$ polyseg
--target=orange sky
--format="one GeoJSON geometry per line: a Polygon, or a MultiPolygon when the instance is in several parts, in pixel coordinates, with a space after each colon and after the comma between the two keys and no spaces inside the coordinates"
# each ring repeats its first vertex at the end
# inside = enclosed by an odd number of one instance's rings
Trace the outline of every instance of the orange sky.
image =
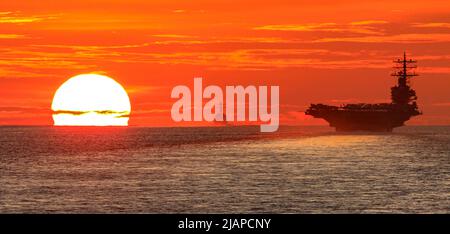
{"type": "Polygon", "coordinates": [[[132,103],[131,125],[167,126],[176,124],[170,118],[170,108],[174,101],[170,97],[171,88],[180,84],[192,85],[193,77],[202,76],[204,84],[235,85],[280,85],[280,124],[327,124],[321,120],[306,117],[301,113],[310,103],[323,102],[336,105],[345,102],[389,102],[390,88],[396,81],[390,76],[392,59],[401,55],[404,50],[419,60],[419,77],[412,81],[419,97],[418,104],[425,114],[411,120],[407,124],[450,124],[450,1],[353,1],[320,0],[316,1],[242,1],[236,2],[220,0],[210,1],[181,1],[164,0],[152,1],[136,0],[118,1],[104,0],[90,1],[86,0],[68,1],[31,0],[27,1],[1,1],[0,6],[0,125],[48,125],[53,123],[50,108],[54,92],[69,77],[82,73],[95,72],[113,77],[127,89],[132,103]]]}

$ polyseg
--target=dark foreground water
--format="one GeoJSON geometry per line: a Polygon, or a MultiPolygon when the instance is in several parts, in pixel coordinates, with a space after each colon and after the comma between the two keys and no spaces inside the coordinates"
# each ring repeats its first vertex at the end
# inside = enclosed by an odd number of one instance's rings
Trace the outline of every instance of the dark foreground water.
{"type": "Polygon", "coordinates": [[[185,212],[203,213],[207,212],[306,213],[403,212],[410,213],[450,213],[450,127],[403,127],[390,134],[338,134],[326,127],[285,127],[275,134],[259,134],[257,127],[199,128],[89,128],[39,127],[0,127],[0,212],[30,212],[34,213],[61,212],[117,213],[122,212],[164,213],[185,212]]]}

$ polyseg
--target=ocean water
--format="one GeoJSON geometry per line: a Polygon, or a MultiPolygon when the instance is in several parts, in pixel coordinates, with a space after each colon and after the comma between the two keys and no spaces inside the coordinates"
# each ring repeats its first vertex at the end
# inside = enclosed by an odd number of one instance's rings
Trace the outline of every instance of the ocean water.
{"type": "Polygon", "coordinates": [[[404,127],[396,129],[394,133],[367,133],[347,134],[335,133],[329,127],[282,127],[276,134],[261,134],[258,127],[153,128],[127,127],[123,128],[77,127],[0,127],[0,212],[25,213],[204,213],[378,213],[450,213],[450,127],[404,127]]]}

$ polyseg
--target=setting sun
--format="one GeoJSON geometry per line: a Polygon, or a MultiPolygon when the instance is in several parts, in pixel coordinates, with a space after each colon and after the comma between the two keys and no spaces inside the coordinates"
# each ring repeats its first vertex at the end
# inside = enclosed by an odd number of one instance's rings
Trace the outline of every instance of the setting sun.
{"type": "Polygon", "coordinates": [[[113,79],[106,76],[94,74],[83,74],[72,77],[59,87],[54,96],[52,106],[54,125],[59,126],[127,126],[131,109],[129,98],[124,88],[113,79]]]}

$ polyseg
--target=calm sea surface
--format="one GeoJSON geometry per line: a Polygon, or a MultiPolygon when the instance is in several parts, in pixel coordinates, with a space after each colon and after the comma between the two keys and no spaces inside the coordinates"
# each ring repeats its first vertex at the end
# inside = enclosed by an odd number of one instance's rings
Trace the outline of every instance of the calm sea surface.
{"type": "Polygon", "coordinates": [[[213,212],[254,213],[368,213],[399,212],[412,213],[450,213],[450,127],[402,127],[389,134],[339,134],[327,127],[282,127],[277,134],[260,134],[258,127],[176,128],[148,128],[130,127],[126,128],[14,127],[0,127],[0,212],[29,212],[36,213],[61,212],[118,213],[122,212],[163,213],[185,212],[202,213],[213,212]]]}

